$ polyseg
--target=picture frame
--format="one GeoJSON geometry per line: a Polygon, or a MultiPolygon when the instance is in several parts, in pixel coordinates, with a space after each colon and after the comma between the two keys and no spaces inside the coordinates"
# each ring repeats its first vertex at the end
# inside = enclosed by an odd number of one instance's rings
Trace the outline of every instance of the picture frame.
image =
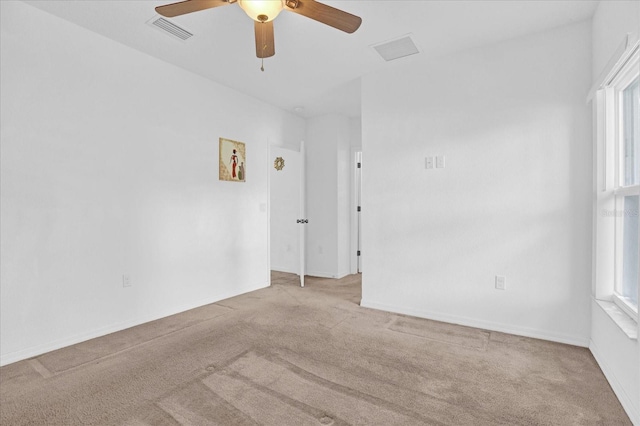
{"type": "Polygon", "coordinates": [[[246,182],[246,147],[245,143],[232,140],[220,137],[219,140],[219,180],[225,181],[242,182],[246,182]]]}

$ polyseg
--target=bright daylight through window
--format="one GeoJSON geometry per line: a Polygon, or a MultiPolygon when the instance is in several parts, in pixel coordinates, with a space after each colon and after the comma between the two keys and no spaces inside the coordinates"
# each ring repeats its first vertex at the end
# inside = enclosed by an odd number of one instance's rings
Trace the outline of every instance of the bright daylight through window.
{"type": "Polygon", "coordinates": [[[613,299],[616,304],[634,318],[638,317],[639,246],[640,235],[639,224],[640,169],[640,90],[637,53],[635,57],[614,81],[611,86],[614,101],[611,105],[613,120],[609,121],[615,128],[616,175],[614,192],[615,196],[615,282],[613,299]]]}

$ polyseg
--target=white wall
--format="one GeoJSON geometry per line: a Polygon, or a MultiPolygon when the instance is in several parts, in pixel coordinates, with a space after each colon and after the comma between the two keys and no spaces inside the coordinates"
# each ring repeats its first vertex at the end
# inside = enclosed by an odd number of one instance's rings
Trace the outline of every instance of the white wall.
{"type": "Polygon", "coordinates": [[[19,2],[1,2],[1,197],[1,267],[0,308],[1,364],[5,364],[72,343],[268,285],[267,204],[267,139],[296,144],[304,138],[304,120],[160,61],[19,2]],[[224,137],[247,142],[247,183],[218,182],[218,137],[224,137]],[[132,287],[123,289],[122,274],[131,274],[132,287]]]}
{"type": "MultiPolygon", "coordinates": [[[[592,306],[591,338],[590,348],[604,373],[634,424],[640,425],[640,346],[637,340],[629,339],[616,323],[607,315],[599,304],[593,301],[592,306]]],[[[592,22],[593,52],[592,50],[593,66],[592,75],[595,82],[617,51],[627,33],[640,31],[640,2],[634,1],[601,1],[594,15],[592,22]]],[[[597,199],[594,194],[594,203],[597,204],[597,199]]],[[[596,215],[600,209],[596,206],[596,215]]]]}
{"type": "Polygon", "coordinates": [[[351,215],[352,195],[351,175],[353,168],[353,163],[351,160],[351,153],[352,131],[351,120],[347,117],[341,117],[336,128],[337,132],[337,144],[336,161],[338,180],[337,195],[337,223],[338,227],[337,242],[337,277],[343,277],[350,274],[351,215]]]}
{"type": "Polygon", "coordinates": [[[306,135],[306,183],[307,215],[309,222],[307,229],[307,274],[320,277],[341,278],[349,273],[350,218],[349,214],[351,190],[349,173],[350,143],[351,130],[349,117],[337,114],[331,114],[308,119],[306,135]]]}
{"type": "Polygon", "coordinates": [[[308,275],[327,277],[335,277],[337,273],[337,200],[335,196],[338,178],[335,165],[336,151],[336,136],[333,127],[336,117],[327,115],[308,119],[305,143],[306,151],[306,193],[307,217],[309,221],[307,228],[306,270],[308,275]]]}
{"type": "Polygon", "coordinates": [[[616,50],[620,45],[628,32],[638,32],[640,29],[640,2],[636,0],[620,1],[605,0],[599,2],[598,6],[592,20],[592,42],[593,46],[592,55],[592,76],[594,80],[598,77],[616,50]]]}
{"type": "Polygon", "coordinates": [[[362,142],[362,121],[361,117],[354,117],[349,119],[350,143],[352,147],[357,148],[361,148],[362,142]]]}
{"type": "Polygon", "coordinates": [[[608,314],[593,300],[592,305],[591,340],[590,349],[618,398],[635,425],[640,424],[639,410],[640,400],[640,383],[638,371],[640,367],[640,359],[638,353],[638,341],[630,339],[614,322],[608,314]]]}
{"type": "Polygon", "coordinates": [[[589,338],[590,306],[591,177],[590,113],[584,101],[591,81],[591,47],[590,22],[585,22],[435,60],[418,56],[391,64],[387,70],[363,76],[362,142],[365,165],[363,187],[363,252],[365,256],[362,305],[369,307],[586,346],[589,338]],[[446,169],[425,170],[425,156],[446,155],[446,169]],[[495,275],[506,275],[507,291],[494,289],[495,275]]]}

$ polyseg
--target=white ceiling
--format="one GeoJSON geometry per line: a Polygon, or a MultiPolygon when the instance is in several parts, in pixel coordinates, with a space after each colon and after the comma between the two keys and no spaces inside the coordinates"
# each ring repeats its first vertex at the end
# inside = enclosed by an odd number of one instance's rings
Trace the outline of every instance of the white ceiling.
{"type": "Polygon", "coordinates": [[[434,58],[471,48],[497,42],[591,18],[597,6],[597,1],[525,0],[470,1],[378,0],[323,1],[325,3],[363,18],[362,26],[353,34],[347,34],[299,15],[284,11],[274,20],[276,53],[274,57],[265,59],[265,72],[260,72],[260,60],[255,57],[253,23],[236,4],[198,12],[169,19],[196,35],[185,42],[175,39],[145,23],[156,16],[154,8],[174,1],[158,0],[129,1],[125,0],[42,1],[30,0],[29,4],[131,47],[289,111],[303,107],[297,114],[308,117],[329,113],[338,113],[354,116],[360,116],[360,76],[403,61],[416,60],[411,57],[388,63],[381,59],[370,46],[411,33],[424,58],[434,58]]]}

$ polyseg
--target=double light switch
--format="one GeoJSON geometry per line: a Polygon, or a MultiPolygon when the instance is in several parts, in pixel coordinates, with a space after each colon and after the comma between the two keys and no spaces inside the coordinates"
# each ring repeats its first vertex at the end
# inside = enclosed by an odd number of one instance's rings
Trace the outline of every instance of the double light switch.
{"type": "Polygon", "coordinates": [[[443,155],[439,156],[429,156],[425,158],[425,169],[444,168],[445,166],[445,157],[446,156],[443,155]]]}

